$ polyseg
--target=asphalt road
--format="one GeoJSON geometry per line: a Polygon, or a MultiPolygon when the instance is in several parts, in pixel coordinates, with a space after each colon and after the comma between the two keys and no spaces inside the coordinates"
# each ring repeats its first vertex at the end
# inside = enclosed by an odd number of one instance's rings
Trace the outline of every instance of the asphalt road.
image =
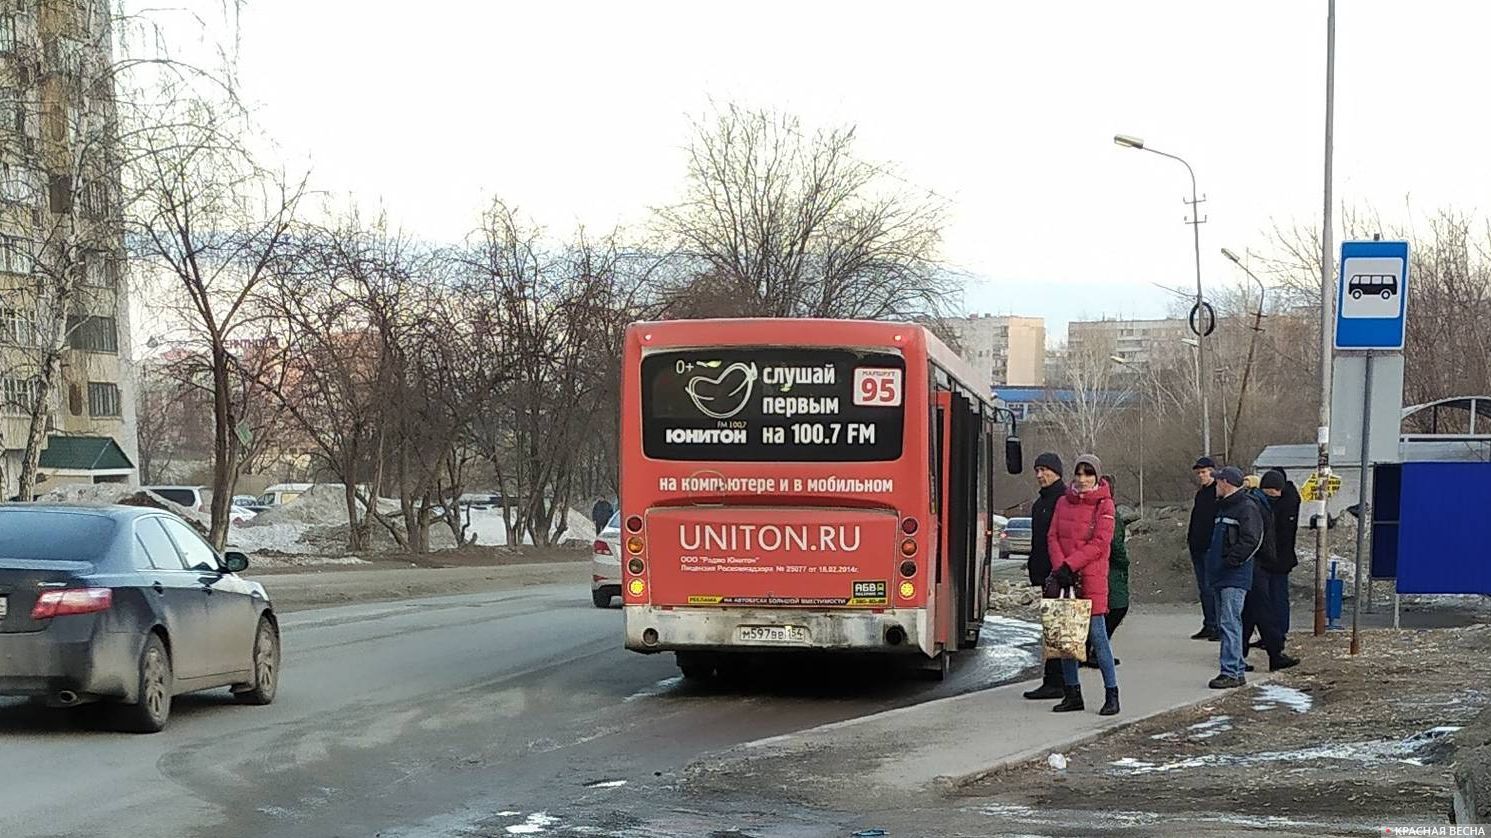
{"type": "Polygon", "coordinates": [[[419,836],[544,835],[549,836],[838,835],[842,829],[774,800],[699,801],[677,792],[681,770],[708,753],[744,742],[1005,682],[1033,664],[1028,632],[991,622],[982,648],[959,659],[949,680],[936,685],[892,670],[813,664],[772,667],[744,685],[684,686],[669,656],[640,656],[620,649],[621,612],[593,609],[586,590],[565,584],[511,591],[303,611],[284,617],[285,668],[277,703],[267,708],[237,706],[224,691],[177,699],[169,729],[151,737],[96,730],[87,713],[54,711],[13,702],[0,705],[0,836],[419,836]]]}

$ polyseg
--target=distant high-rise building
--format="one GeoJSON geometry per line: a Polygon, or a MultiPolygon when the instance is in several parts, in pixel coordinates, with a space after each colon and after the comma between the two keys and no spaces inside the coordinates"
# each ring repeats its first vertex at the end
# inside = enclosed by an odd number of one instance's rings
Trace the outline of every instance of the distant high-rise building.
{"type": "Polygon", "coordinates": [[[952,319],[945,322],[957,340],[962,356],[977,369],[987,372],[990,386],[1043,386],[1045,382],[1045,323],[1043,317],[993,316],[985,314],[952,319]]]}
{"type": "Polygon", "coordinates": [[[1076,355],[1090,349],[1114,356],[1129,364],[1139,365],[1159,362],[1174,358],[1185,350],[1183,342],[1190,334],[1186,320],[1176,318],[1141,320],[1110,319],[1069,322],[1066,349],[1069,355],[1076,355]]]}
{"type": "Polygon", "coordinates": [[[40,412],[45,425],[38,492],[71,483],[124,482],[134,477],[137,446],[134,391],[129,353],[128,305],[122,277],[124,242],[121,211],[110,4],[105,0],[0,0],[0,459],[4,473],[4,499],[14,493],[44,367],[55,359],[61,371],[40,412]]]}

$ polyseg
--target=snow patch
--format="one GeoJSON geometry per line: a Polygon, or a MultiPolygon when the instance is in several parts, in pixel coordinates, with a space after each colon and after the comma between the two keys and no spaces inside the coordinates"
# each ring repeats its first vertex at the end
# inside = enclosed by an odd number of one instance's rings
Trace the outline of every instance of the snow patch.
{"type": "Polygon", "coordinates": [[[619,788],[627,785],[627,780],[607,780],[605,781],[597,781],[585,784],[585,788],[592,789],[610,789],[619,788]]]}
{"type": "Polygon", "coordinates": [[[559,823],[559,819],[544,812],[540,812],[528,815],[524,823],[505,827],[505,831],[511,835],[528,835],[539,834],[559,823]]]}
{"type": "Polygon", "coordinates": [[[658,696],[670,691],[681,684],[685,679],[680,675],[664,679],[648,687],[642,689],[623,699],[624,702],[631,702],[639,699],[658,696]]]}
{"type": "Polygon", "coordinates": [[[1298,713],[1308,712],[1313,706],[1313,697],[1298,689],[1270,683],[1254,687],[1258,694],[1255,700],[1254,710],[1270,710],[1280,706],[1284,706],[1298,713]]]}
{"type": "Polygon", "coordinates": [[[1163,773],[1194,768],[1263,765],[1273,763],[1295,763],[1327,761],[1367,764],[1393,762],[1415,765],[1427,764],[1423,752],[1461,728],[1454,726],[1439,726],[1398,740],[1371,740],[1362,742],[1321,745],[1287,751],[1271,751],[1252,754],[1208,754],[1163,764],[1149,763],[1127,757],[1109,765],[1129,774],[1163,773]]]}

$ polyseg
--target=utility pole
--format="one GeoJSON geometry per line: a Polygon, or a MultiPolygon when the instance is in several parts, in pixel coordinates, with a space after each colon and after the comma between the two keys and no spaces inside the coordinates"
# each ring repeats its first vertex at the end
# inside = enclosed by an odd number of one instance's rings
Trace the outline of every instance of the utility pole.
{"type": "Polygon", "coordinates": [[[1326,626],[1325,603],[1326,566],[1329,560],[1328,532],[1329,518],[1327,493],[1330,474],[1330,455],[1329,451],[1332,379],[1332,330],[1335,299],[1334,290],[1332,213],[1334,69],[1335,47],[1335,0],[1328,0],[1327,38],[1326,101],[1324,144],[1324,184],[1321,268],[1320,355],[1320,400],[1317,436],[1317,468],[1319,491],[1323,498],[1321,515],[1316,521],[1316,553],[1314,635],[1324,635],[1326,626]]]}

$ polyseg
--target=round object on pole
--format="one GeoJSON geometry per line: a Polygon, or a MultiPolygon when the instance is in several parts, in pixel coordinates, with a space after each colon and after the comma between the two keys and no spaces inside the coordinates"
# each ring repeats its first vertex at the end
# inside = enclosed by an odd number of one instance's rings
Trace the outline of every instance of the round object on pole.
{"type": "Polygon", "coordinates": [[[1216,319],[1215,312],[1211,304],[1204,302],[1198,302],[1192,306],[1188,317],[1189,327],[1193,333],[1200,337],[1209,337],[1214,333],[1216,326],[1216,319]],[[1204,330],[1198,325],[1198,313],[1204,310],[1206,317],[1206,324],[1204,330]]]}

